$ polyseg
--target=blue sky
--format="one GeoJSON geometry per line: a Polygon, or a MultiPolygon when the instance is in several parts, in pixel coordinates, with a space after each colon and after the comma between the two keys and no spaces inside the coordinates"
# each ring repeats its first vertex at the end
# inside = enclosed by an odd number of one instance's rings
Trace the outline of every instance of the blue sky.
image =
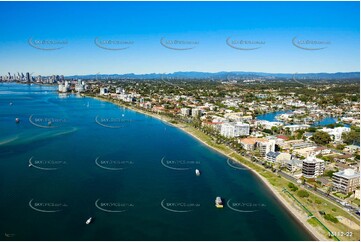
{"type": "MultiPolygon", "coordinates": [[[[228,71],[253,71],[277,73],[334,72],[344,72],[359,71],[360,62],[359,49],[360,24],[359,2],[152,2],[0,2],[1,13],[0,18],[0,75],[17,72],[32,72],[36,75],[65,74],[63,75],[105,73],[166,73],[178,71],[205,71],[209,72],[228,71]],[[96,37],[101,40],[124,41],[132,41],[125,50],[108,50],[100,48],[94,43],[96,37]],[[194,41],[193,48],[188,50],[176,50],[162,46],[159,41],[162,37],[167,40],[194,41]],[[229,47],[226,43],[228,36],[233,40],[256,41],[264,44],[243,45],[240,47],[261,47],[254,50],[241,50],[229,47]],[[38,40],[65,41],[63,45],[38,45],[42,48],[63,47],[57,50],[43,50],[32,47],[28,42],[38,40]],[[294,37],[298,40],[322,41],[311,48],[326,47],[320,50],[306,50],[295,46],[292,42],[294,37]]],[[[109,45],[113,47],[124,47],[125,45],[109,45]]]]}

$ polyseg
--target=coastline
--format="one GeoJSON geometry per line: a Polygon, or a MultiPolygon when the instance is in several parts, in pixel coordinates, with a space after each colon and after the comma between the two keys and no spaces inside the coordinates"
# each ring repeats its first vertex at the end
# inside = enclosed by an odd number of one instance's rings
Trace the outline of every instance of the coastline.
{"type": "MultiPolygon", "coordinates": [[[[252,172],[252,174],[256,175],[266,188],[273,194],[275,199],[280,202],[281,206],[285,209],[298,224],[303,227],[304,230],[309,232],[309,233],[315,240],[324,241],[330,239],[323,235],[315,228],[310,225],[307,221],[307,217],[303,213],[292,207],[289,203],[280,193],[280,191],[277,191],[275,187],[267,181],[267,179],[262,176],[257,172],[248,166],[237,159],[230,156],[232,154],[227,154],[223,151],[212,146],[208,144],[200,138],[189,131],[185,128],[180,125],[172,123],[161,115],[157,114],[149,113],[139,109],[134,108],[130,106],[123,105],[120,103],[115,102],[110,99],[95,96],[91,96],[85,95],[87,97],[94,98],[103,101],[109,102],[123,108],[126,108],[132,111],[140,113],[145,115],[150,116],[159,120],[167,123],[167,124],[179,129],[185,133],[191,136],[209,148],[231,159],[236,161],[240,164],[244,166],[252,172]]],[[[248,159],[242,156],[243,159],[248,160],[248,159]]]]}

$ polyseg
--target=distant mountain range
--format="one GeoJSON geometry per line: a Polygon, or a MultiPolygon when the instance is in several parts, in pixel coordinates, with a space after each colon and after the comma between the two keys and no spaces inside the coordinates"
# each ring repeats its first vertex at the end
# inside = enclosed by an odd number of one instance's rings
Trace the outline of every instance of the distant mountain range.
{"type": "Polygon", "coordinates": [[[92,79],[118,79],[122,78],[133,79],[160,79],[164,78],[171,79],[204,79],[225,80],[250,79],[254,78],[271,79],[281,78],[282,79],[290,79],[294,77],[298,79],[351,79],[360,78],[360,72],[348,72],[326,73],[275,73],[253,72],[218,72],[214,73],[206,72],[176,72],[172,73],[168,73],[164,74],[159,73],[139,74],[130,73],[126,74],[100,74],[80,75],[66,76],[69,78],[92,79]]]}

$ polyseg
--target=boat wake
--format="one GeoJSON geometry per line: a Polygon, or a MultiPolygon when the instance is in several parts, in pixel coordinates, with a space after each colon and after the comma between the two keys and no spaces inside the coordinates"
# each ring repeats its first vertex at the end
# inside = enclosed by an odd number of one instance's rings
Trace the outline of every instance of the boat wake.
{"type": "Polygon", "coordinates": [[[39,141],[50,139],[69,134],[76,132],[78,128],[73,127],[66,130],[53,130],[43,133],[34,135],[33,132],[28,132],[17,135],[0,140],[0,146],[15,145],[22,145],[39,141]]]}

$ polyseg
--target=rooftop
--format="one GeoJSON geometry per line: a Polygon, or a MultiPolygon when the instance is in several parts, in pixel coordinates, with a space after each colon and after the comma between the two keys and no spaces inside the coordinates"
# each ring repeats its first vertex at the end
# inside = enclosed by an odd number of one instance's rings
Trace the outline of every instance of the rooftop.
{"type": "Polygon", "coordinates": [[[356,178],[360,176],[360,174],[359,174],[352,169],[345,169],[345,170],[334,173],[334,175],[342,177],[349,179],[354,178],[356,178]]]}
{"type": "Polygon", "coordinates": [[[266,142],[267,140],[268,139],[260,138],[244,138],[239,141],[242,143],[252,145],[256,144],[258,142],[266,142]]]}

